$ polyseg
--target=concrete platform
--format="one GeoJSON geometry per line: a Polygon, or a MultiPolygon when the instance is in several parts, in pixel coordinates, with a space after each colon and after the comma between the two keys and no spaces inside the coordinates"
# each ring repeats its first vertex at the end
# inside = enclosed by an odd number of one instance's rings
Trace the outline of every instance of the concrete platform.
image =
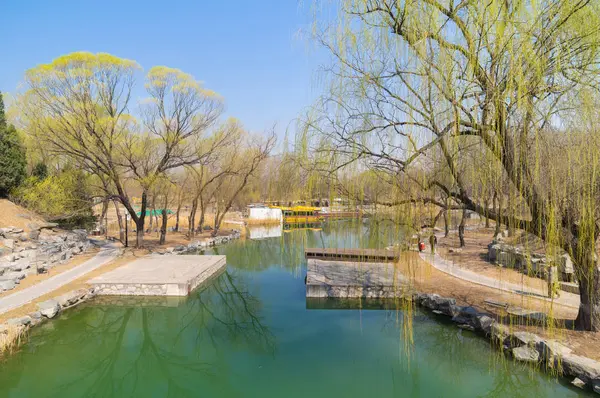
{"type": "Polygon", "coordinates": [[[306,298],[392,298],[404,296],[408,291],[407,279],[399,273],[394,265],[389,263],[372,263],[337,261],[328,261],[313,259],[309,259],[307,268],[306,293],[306,298]]]}
{"type": "Polygon", "coordinates": [[[93,279],[88,282],[97,288],[100,295],[151,296],[186,296],[197,287],[223,272],[226,267],[226,257],[221,255],[153,255],[136,260],[112,271],[108,272],[93,279]]]}

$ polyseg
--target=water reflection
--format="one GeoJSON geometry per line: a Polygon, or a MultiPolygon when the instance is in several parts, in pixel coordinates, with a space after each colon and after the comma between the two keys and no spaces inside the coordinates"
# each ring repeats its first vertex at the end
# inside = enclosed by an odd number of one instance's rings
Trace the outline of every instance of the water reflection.
{"type": "Polygon", "coordinates": [[[0,383],[5,389],[9,384],[27,392],[24,396],[197,396],[198,377],[215,386],[228,396],[238,396],[238,392],[222,390],[231,387],[228,355],[237,347],[243,351],[251,351],[255,354],[273,356],[276,349],[275,338],[262,319],[262,303],[250,294],[242,279],[238,279],[230,272],[226,272],[203,292],[195,295],[178,307],[148,304],[132,306],[118,302],[91,306],[71,312],[68,318],[64,317],[35,331],[31,342],[15,360],[29,365],[16,373],[13,366],[10,373],[0,372],[0,383]],[[27,360],[34,355],[41,359],[41,363],[27,360]],[[41,385],[52,387],[42,391],[41,385]]]}
{"type": "Polygon", "coordinates": [[[381,302],[358,300],[339,303],[306,300],[304,281],[305,270],[304,247],[382,247],[398,237],[400,232],[381,223],[326,222],[321,231],[294,231],[275,238],[239,241],[214,249],[218,254],[227,254],[228,270],[204,291],[194,293],[185,301],[157,300],[99,302],[66,312],[58,318],[33,331],[30,341],[19,354],[9,359],[0,369],[0,396],[17,397],[265,397],[419,397],[535,396],[554,397],[577,396],[578,392],[557,383],[551,378],[492,355],[487,342],[472,333],[464,332],[432,315],[393,301],[381,302]]]}

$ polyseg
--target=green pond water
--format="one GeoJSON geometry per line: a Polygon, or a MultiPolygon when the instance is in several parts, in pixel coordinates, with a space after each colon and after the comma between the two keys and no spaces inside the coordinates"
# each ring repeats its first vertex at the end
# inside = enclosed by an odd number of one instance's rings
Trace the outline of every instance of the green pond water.
{"type": "Polygon", "coordinates": [[[214,250],[227,256],[228,270],[206,288],[196,291],[184,300],[160,300],[108,301],[99,299],[67,311],[58,318],[32,330],[29,341],[20,351],[0,364],[0,397],[374,397],[574,397],[583,394],[565,382],[505,359],[492,350],[484,339],[431,314],[418,311],[408,314],[389,305],[362,303],[362,308],[340,309],[340,302],[308,303],[305,297],[303,248],[307,246],[344,247],[384,247],[401,235],[375,224],[357,225],[337,221],[320,230],[298,230],[267,239],[238,241],[214,250]],[[407,320],[412,320],[412,328],[407,328],[407,320]]]}

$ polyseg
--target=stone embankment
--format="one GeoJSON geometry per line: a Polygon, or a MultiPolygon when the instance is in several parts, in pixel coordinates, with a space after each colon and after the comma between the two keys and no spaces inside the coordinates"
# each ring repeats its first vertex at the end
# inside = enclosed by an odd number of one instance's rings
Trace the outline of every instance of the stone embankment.
{"type": "MultiPolygon", "coordinates": [[[[59,263],[84,250],[90,245],[84,231],[53,233],[51,238],[38,235],[34,244],[30,239],[18,238],[20,243],[12,248],[12,253],[0,259],[0,267],[8,268],[10,272],[36,271],[36,267],[40,266],[48,268],[59,263]],[[34,256],[13,256],[24,251],[35,251],[34,256]],[[20,271],[13,271],[10,267],[16,268],[20,271]],[[10,264],[5,267],[4,264],[10,264]]],[[[95,287],[84,289],[78,289],[38,304],[37,310],[24,316],[10,319],[0,326],[0,354],[10,347],[15,345],[28,329],[56,316],[64,310],[82,303],[96,296],[97,291],[95,287]]],[[[240,231],[234,230],[230,235],[220,236],[201,241],[165,249],[161,254],[170,253],[181,254],[205,249],[229,242],[240,237],[240,231]]],[[[13,227],[0,229],[0,232],[4,238],[14,240],[15,234],[23,234],[22,230],[13,227]]],[[[168,306],[174,302],[170,296],[165,302],[168,306]]]]}
{"type": "Polygon", "coordinates": [[[162,254],[180,254],[191,253],[206,249],[223,244],[227,243],[233,240],[239,239],[242,233],[238,230],[234,230],[228,235],[220,236],[208,238],[204,240],[200,241],[196,241],[191,243],[187,245],[180,245],[173,247],[169,247],[163,250],[157,251],[157,253],[162,254]]]}
{"type": "Polygon", "coordinates": [[[0,250],[0,291],[11,290],[24,278],[29,275],[47,272],[50,268],[66,262],[74,256],[83,252],[88,248],[90,244],[85,230],[63,231],[55,229],[53,224],[42,226],[33,225],[30,232],[25,232],[21,229],[13,227],[0,228],[0,242],[3,246],[0,250]]]}
{"type": "Polygon", "coordinates": [[[58,315],[61,311],[75,306],[95,296],[95,288],[82,288],[66,293],[62,295],[38,304],[37,310],[26,315],[20,317],[8,319],[4,324],[0,324],[0,353],[4,352],[4,348],[13,345],[13,340],[18,340],[29,329],[40,324],[46,320],[53,318],[58,315]]]}
{"type": "Polygon", "coordinates": [[[578,285],[574,280],[574,269],[572,261],[569,255],[563,252],[552,258],[540,253],[532,252],[521,246],[516,246],[510,245],[498,239],[494,239],[488,246],[488,257],[489,261],[503,267],[514,269],[529,275],[533,275],[545,279],[548,277],[548,271],[549,267],[556,267],[558,274],[557,276],[560,289],[575,294],[579,294],[579,289],[578,285]]]}
{"type": "Polygon", "coordinates": [[[421,306],[439,315],[450,317],[460,328],[480,333],[490,339],[491,343],[516,360],[534,365],[564,376],[573,378],[572,384],[578,387],[592,390],[600,395],[600,362],[584,357],[573,354],[571,349],[554,340],[548,340],[532,333],[521,331],[514,331],[504,324],[497,322],[491,314],[480,312],[473,307],[456,305],[455,299],[442,297],[436,294],[421,294],[414,294],[414,301],[421,306]]]}

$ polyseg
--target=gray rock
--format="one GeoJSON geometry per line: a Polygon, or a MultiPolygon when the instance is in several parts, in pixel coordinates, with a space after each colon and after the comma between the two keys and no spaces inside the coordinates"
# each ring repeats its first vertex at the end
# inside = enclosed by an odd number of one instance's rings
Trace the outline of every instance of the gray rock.
{"type": "Polygon", "coordinates": [[[560,343],[554,340],[541,340],[536,345],[536,349],[540,354],[541,358],[548,363],[549,366],[553,366],[557,364],[560,359],[572,352],[572,350],[560,343]]]}
{"type": "Polygon", "coordinates": [[[506,339],[505,344],[511,347],[528,346],[532,347],[536,347],[537,344],[543,340],[540,337],[532,333],[520,331],[517,331],[510,335],[506,339]]]}
{"type": "Polygon", "coordinates": [[[22,317],[9,319],[6,323],[9,325],[18,326],[26,326],[30,324],[32,320],[32,318],[28,316],[24,316],[22,317]]]}
{"type": "Polygon", "coordinates": [[[598,394],[600,394],[600,380],[596,382],[594,382],[593,387],[593,391],[598,394]]]}
{"type": "Polygon", "coordinates": [[[38,308],[40,313],[44,316],[48,318],[52,318],[57,315],[60,310],[60,304],[55,300],[51,299],[38,304],[38,308]]]}
{"type": "Polygon", "coordinates": [[[429,309],[438,311],[446,315],[450,316],[454,316],[456,310],[455,303],[456,303],[455,299],[442,297],[436,294],[420,294],[417,298],[420,305],[424,307],[429,309]]]}
{"type": "Polygon", "coordinates": [[[456,326],[459,328],[465,330],[473,331],[473,333],[476,329],[475,327],[469,324],[460,324],[456,326]]]}
{"type": "Polygon", "coordinates": [[[12,280],[6,280],[4,281],[0,281],[0,291],[3,291],[10,290],[14,289],[16,285],[14,281],[12,280]]]}
{"type": "Polygon", "coordinates": [[[490,334],[491,338],[494,343],[503,343],[505,340],[510,334],[510,328],[505,325],[498,323],[493,323],[490,328],[490,334]]]}
{"type": "Polygon", "coordinates": [[[580,379],[576,377],[571,383],[572,385],[581,389],[585,389],[586,385],[586,383],[580,379]]]}
{"type": "Polygon", "coordinates": [[[564,373],[578,378],[582,380],[587,384],[591,385],[596,380],[600,379],[600,363],[592,359],[568,353],[562,357],[562,365],[564,373]]]}
{"type": "Polygon", "coordinates": [[[475,324],[478,329],[489,335],[491,332],[491,328],[495,321],[492,317],[486,314],[478,314],[475,318],[475,324]]]}
{"type": "Polygon", "coordinates": [[[530,346],[519,346],[521,347],[516,347],[512,349],[512,354],[515,359],[519,361],[526,362],[537,363],[540,359],[540,355],[538,351],[534,348],[530,346]]]}
{"type": "Polygon", "coordinates": [[[0,236],[6,236],[8,234],[12,233],[13,229],[12,227],[2,227],[4,228],[0,228],[0,236]]]}
{"type": "Polygon", "coordinates": [[[24,232],[22,233],[21,233],[18,237],[21,242],[26,242],[28,239],[28,233],[24,232]]]}
{"type": "Polygon", "coordinates": [[[5,277],[8,279],[20,280],[24,279],[26,275],[25,274],[24,272],[8,272],[3,275],[3,277],[5,277]]]}
{"type": "Polygon", "coordinates": [[[56,300],[60,305],[62,307],[68,307],[78,302],[85,298],[88,293],[88,289],[78,289],[64,294],[56,298],[56,300]]]}
{"type": "Polygon", "coordinates": [[[40,233],[40,231],[36,229],[37,230],[31,230],[28,235],[28,238],[31,240],[35,240],[39,239],[40,233]]]}
{"type": "Polygon", "coordinates": [[[452,321],[461,324],[466,324],[471,326],[475,329],[477,327],[476,318],[479,314],[477,310],[473,307],[468,306],[466,307],[455,307],[455,312],[454,310],[455,315],[453,316],[452,321]]]}
{"type": "Polygon", "coordinates": [[[11,250],[14,250],[15,244],[14,240],[12,239],[5,239],[3,240],[3,244],[7,249],[11,250]]]}
{"type": "Polygon", "coordinates": [[[36,312],[29,313],[28,315],[31,319],[31,326],[35,326],[39,324],[43,321],[43,318],[40,312],[38,311],[34,311],[36,312]]]}

